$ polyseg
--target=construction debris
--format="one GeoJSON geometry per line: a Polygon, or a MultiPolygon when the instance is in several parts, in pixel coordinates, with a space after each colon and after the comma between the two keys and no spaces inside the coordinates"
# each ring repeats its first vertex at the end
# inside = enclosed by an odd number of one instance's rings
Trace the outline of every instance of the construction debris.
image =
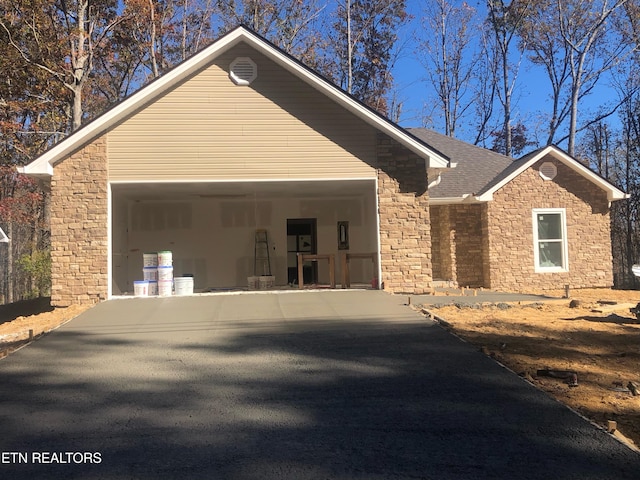
{"type": "Polygon", "coordinates": [[[542,376],[561,379],[565,379],[570,387],[578,387],[578,381],[577,372],[573,371],[565,370],[542,369],[537,371],[537,376],[542,376]]]}
{"type": "Polygon", "coordinates": [[[600,300],[599,302],[602,306],[593,309],[592,311],[598,313],[612,313],[618,311],[625,310],[629,311],[633,308],[637,308],[637,306],[632,303],[625,303],[607,304],[603,304],[600,300]]]}
{"type": "Polygon", "coordinates": [[[631,391],[623,385],[623,383],[619,381],[613,381],[612,384],[611,390],[618,393],[622,393],[631,394],[631,391]]]}

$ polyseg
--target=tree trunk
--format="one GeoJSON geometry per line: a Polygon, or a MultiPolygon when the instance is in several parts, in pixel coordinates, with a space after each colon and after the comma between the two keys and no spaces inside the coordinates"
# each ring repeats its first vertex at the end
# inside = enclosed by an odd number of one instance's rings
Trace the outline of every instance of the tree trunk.
{"type": "MultiPolygon", "coordinates": [[[[625,277],[630,274],[634,263],[633,252],[633,227],[632,214],[630,200],[626,200],[624,207],[626,225],[625,234],[626,256],[627,261],[626,270],[624,273],[625,277]]],[[[630,160],[629,155],[627,155],[626,176],[626,181],[627,189],[630,184],[631,175],[630,160]]],[[[636,281],[635,276],[631,274],[631,285],[635,288],[636,281]]]]}
{"type": "Polygon", "coordinates": [[[508,55],[508,49],[506,45],[502,49],[503,84],[504,92],[504,123],[505,149],[505,155],[510,157],[512,154],[512,135],[510,121],[511,123],[511,92],[509,82],[508,55]]]}
{"type": "Polygon", "coordinates": [[[575,141],[577,125],[578,107],[580,87],[580,82],[574,82],[572,86],[571,99],[571,106],[570,121],[568,137],[568,147],[567,152],[570,156],[574,156],[575,150],[575,141]]]}
{"type": "Polygon", "coordinates": [[[347,64],[348,71],[347,76],[347,92],[351,94],[352,92],[352,73],[353,65],[352,67],[353,57],[352,32],[351,31],[351,4],[350,0],[347,0],[346,6],[347,24],[347,64]]]}
{"type": "Polygon", "coordinates": [[[7,258],[6,281],[6,303],[13,303],[14,299],[13,291],[14,287],[14,283],[13,254],[13,244],[12,240],[13,234],[13,225],[11,220],[8,221],[6,234],[10,241],[7,244],[7,258]]]}
{"type": "Polygon", "coordinates": [[[72,83],[68,85],[72,93],[72,117],[71,121],[72,131],[79,129],[82,123],[83,111],[83,90],[90,67],[90,51],[91,47],[86,45],[89,38],[90,32],[87,32],[86,27],[90,25],[88,0],[86,0],[77,4],[77,40],[74,40],[73,36],[69,39],[71,54],[71,62],[73,69],[73,74],[72,83]]]}
{"type": "Polygon", "coordinates": [[[151,29],[150,34],[150,56],[152,68],[152,72],[153,78],[157,78],[159,75],[159,71],[157,61],[156,48],[157,34],[156,29],[155,8],[153,0],[149,0],[150,14],[151,29]]]}

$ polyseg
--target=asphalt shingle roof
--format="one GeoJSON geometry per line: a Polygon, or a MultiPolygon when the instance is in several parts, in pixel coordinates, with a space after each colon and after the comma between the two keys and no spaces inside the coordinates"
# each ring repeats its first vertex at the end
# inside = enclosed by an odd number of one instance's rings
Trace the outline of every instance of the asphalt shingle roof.
{"type": "Polygon", "coordinates": [[[443,172],[440,183],[429,190],[430,198],[459,198],[466,194],[478,194],[494,183],[495,179],[503,178],[505,170],[515,167],[513,159],[506,156],[424,128],[408,128],[410,133],[445,155],[450,158],[453,163],[457,163],[457,167],[443,172]]]}
{"type": "Polygon", "coordinates": [[[524,156],[518,159],[512,159],[509,165],[501,172],[482,188],[480,191],[476,192],[479,196],[480,195],[490,190],[501,182],[508,177],[544,149],[543,147],[528,153],[524,156]]]}

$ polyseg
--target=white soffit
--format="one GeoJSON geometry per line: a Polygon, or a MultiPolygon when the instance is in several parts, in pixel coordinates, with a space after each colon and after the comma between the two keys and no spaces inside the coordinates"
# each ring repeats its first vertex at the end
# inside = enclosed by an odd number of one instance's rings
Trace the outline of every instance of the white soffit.
{"type": "Polygon", "coordinates": [[[449,159],[416,138],[394,123],[371,110],[331,83],[276,48],[268,42],[244,27],[238,27],[222,37],[211,45],[128,97],[94,120],[82,127],[29,164],[18,170],[22,173],[38,176],[52,176],[55,163],[65,158],[92,139],[97,138],[110,128],[169,90],[207,65],[221,54],[239,43],[244,42],[258,51],[375,128],[386,134],[416,154],[425,159],[429,168],[450,168],[449,159]]]}

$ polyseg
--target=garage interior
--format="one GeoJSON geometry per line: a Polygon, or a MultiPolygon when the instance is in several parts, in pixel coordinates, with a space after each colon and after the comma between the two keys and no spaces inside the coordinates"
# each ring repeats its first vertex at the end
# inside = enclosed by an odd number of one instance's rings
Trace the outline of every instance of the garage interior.
{"type": "MultiPolygon", "coordinates": [[[[296,252],[334,254],[336,261],[336,278],[339,285],[342,253],[378,253],[378,230],[375,179],[333,181],[298,181],[159,183],[111,183],[111,279],[113,296],[133,294],[133,281],[143,278],[143,253],[170,250],[173,257],[174,277],[193,275],[195,293],[248,289],[248,276],[266,274],[263,260],[256,261],[256,230],[267,230],[270,272],[275,278],[275,288],[295,287],[296,252]]],[[[350,263],[351,284],[370,285],[379,274],[372,261],[357,260],[350,263]]],[[[305,262],[305,284],[329,285],[329,262],[305,262]]]]}

